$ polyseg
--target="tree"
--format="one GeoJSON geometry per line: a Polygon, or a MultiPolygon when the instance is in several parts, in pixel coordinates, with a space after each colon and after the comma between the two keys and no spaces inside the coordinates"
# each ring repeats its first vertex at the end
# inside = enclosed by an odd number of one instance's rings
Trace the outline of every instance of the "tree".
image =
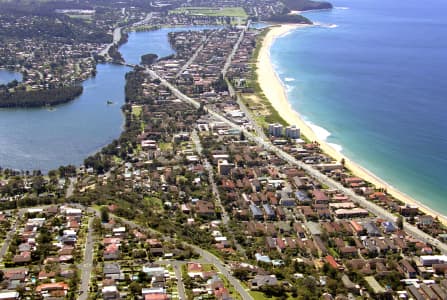
{"type": "Polygon", "coordinates": [[[401,217],[400,215],[397,219],[396,224],[398,227],[398,228],[402,230],[404,225],[403,223],[404,223],[402,215],[401,217]]]}
{"type": "Polygon", "coordinates": [[[69,177],[77,175],[76,174],[76,167],[72,165],[67,165],[69,166],[60,166],[58,171],[59,171],[60,176],[66,178],[64,177],[69,177]]]}
{"type": "Polygon", "coordinates": [[[242,281],[244,281],[248,280],[249,275],[249,271],[247,269],[243,269],[239,268],[233,271],[233,275],[237,278],[242,281]]]}
{"type": "Polygon", "coordinates": [[[284,295],[285,295],[286,292],[283,286],[277,284],[275,285],[265,285],[260,287],[260,291],[261,291],[267,295],[269,297],[275,296],[276,297],[280,297],[284,295]]]}
{"type": "Polygon", "coordinates": [[[151,54],[146,54],[142,56],[141,57],[141,63],[146,65],[150,65],[156,62],[156,61],[158,57],[156,54],[149,53],[151,54]]]}
{"type": "Polygon", "coordinates": [[[241,131],[240,134],[240,140],[243,141],[246,139],[245,135],[243,131],[241,131]]]}
{"type": "Polygon", "coordinates": [[[39,194],[45,191],[45,178],[44,180],[43,176],[38,176],[33,179],[33,181],[32,186],[36,193],[39,194]]]}
{"type": "Polygon", "coordinates": [[[134,296],[135,295],[142,293],[141,292],[142,286],[138,282],[134,281],[129,285],[130,290],[134,296]]]}
{"type": "Polygon", "coordinates": [[[108,223],[109,221],[109,217],[108,208],[103,206],[104,207],[101,207],[100,211],[101,217],[101,221],[104,223],[108,223]]]}

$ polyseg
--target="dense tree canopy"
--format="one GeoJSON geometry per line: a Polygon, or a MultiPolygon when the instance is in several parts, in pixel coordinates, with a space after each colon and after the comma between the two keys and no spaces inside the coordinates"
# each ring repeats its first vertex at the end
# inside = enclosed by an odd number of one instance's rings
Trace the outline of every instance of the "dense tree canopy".
{"type": "Polygon", "coordinates": [[[65,103],[72,100],[78,96],[82,94],[83,86],[78,85],[72,86],[32,91],[18,90],[14,92],[10,92],[5,89],[0,89],[0,107],[39,107],[48,105],[49,106],[65,103]]]}

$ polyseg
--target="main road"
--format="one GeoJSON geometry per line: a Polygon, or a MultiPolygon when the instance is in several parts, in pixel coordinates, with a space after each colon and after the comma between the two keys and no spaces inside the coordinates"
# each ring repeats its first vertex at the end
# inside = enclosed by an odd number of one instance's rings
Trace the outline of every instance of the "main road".
{"type": "MultiPolygon", "coordinates": [[[[297,166],[305,171],[310,176],[332,189],[338,190],[348,196],[360,206],[366,209],[375,215],[386,220],[396,222],[397,218],[395,215],[363,197],[354,193],[351,189],[344,187],[343,185],[315,169],[310,165],[296,159],[294,157],[260,137],[248,131],[243,127],[232,122],[217,112],[208,108],[204,108],[210,115],[234,129],[236,129],[244,133],[246,137],[267,149],[273,152],[279,157],[291,164],[297,166]]],[[[406,232],[425,243],[431,244],[437,247],[442,253],[447,255],[447,245],[434,238],[411,224],[404,222],[404,228],[406,232]]],[[[152,77],[160,80],[161,84],[170,89],[173,95],[197,108],[200,108],[200,103],[184,94],[152,70],[146,68],[146,72],[152,77]]]]}
{"type": "Polygon", "coordinates": [[[103,56],[110,59],[108,52],[112,46],[117,45],[121,38],[122,33],[121,31],[123,27],[118,27],[114,29],[113,34],[113,39],[112,43],[108,44],[104,49],[99,52],[99,55],[103,56]]]}

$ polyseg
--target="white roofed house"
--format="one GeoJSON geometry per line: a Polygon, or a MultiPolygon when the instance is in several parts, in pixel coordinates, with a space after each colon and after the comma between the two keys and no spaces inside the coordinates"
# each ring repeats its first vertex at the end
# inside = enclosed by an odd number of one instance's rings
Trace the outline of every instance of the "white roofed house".
{"type": "Polygon", "coordinates": [[[119,227],[115,228],[112,230],[114,238],[115,237],[125,237],[127,233],[126,232],[126,228],[122,226],[123,227],[119,227]]]}
{"type": "Polygon", "coordinates": [[[101,291],[102,293],[102,298],[105,300],[109,300],[120,299],[120,295],[118,289],[115,285],[111,285],[113,286],[104,286],[101,291]]]}
{"type": "Polygon", "coordinates": [[[0,300],[10,300],[19,299],[19,293],[15,291],[1,291],[0,294],[0,300]]]}

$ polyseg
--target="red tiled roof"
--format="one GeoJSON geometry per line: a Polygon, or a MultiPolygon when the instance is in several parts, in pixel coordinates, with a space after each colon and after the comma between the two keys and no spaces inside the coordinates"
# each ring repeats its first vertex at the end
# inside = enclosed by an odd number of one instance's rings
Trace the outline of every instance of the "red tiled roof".
{"type": "Polygon", "coordinates": [[[67,284],[63,282],[59,282],[55,283],[52,283],[42,284],[36,287],[36,291],[39,292],[43,291],[56,290],[68,290],[68,284],[67,284]]]}
{"type": "Polygon", "coordinates": [[[168,300],[168,296],[166,294],[158,293],[149,293],[151,294],[146,294],[144,299],[147,300],[168,300]]]}

